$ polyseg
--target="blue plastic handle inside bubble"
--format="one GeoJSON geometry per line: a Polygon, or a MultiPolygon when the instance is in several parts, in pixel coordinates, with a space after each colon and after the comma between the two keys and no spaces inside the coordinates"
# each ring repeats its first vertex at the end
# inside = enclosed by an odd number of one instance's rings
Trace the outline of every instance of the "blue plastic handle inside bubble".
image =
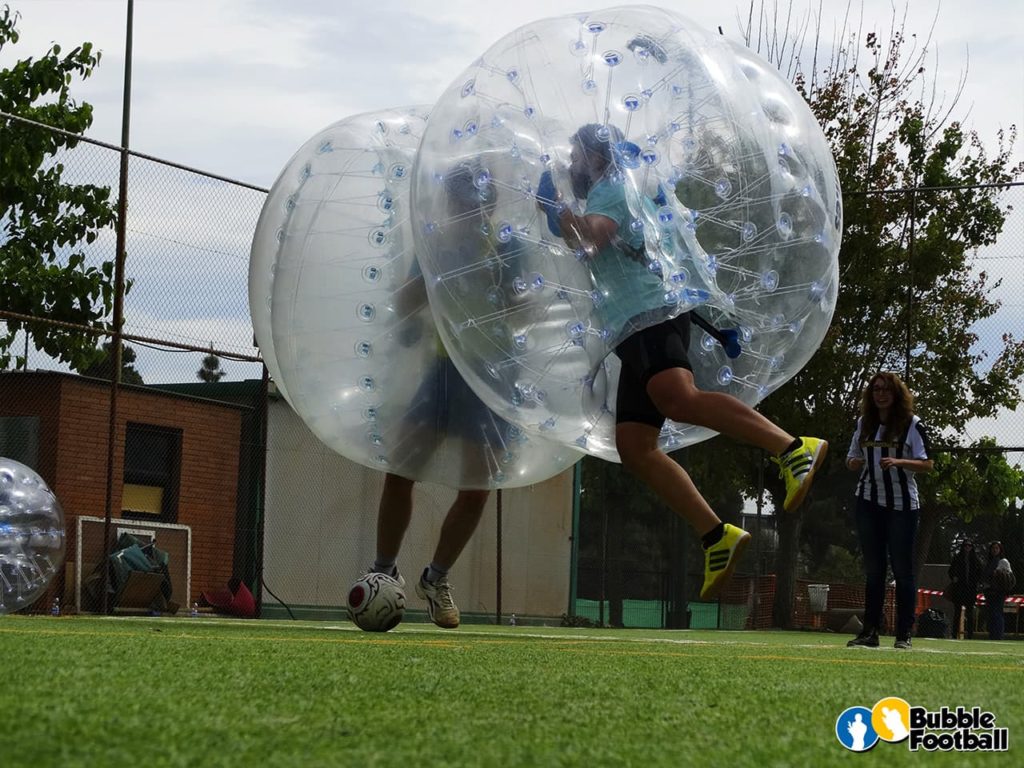
{"type": "Polygon", "coordinates": [[[542,174],[538,184],[536,198],[545,213],[548,227],[551,233],[557,237],[561,237],[561,232],[558,214],[557,193],[554,183],[552,174],[550,170],[545,170],[542,174]]]}
{"type": "Polygon", "coordinates": [[[738,357],[741,353],[741,348],[738,337],[739,335],[737,329],[718,329],[722,337],[719,341],[722,342],[725,351],[728,357],[733,359],[738,357]]]}

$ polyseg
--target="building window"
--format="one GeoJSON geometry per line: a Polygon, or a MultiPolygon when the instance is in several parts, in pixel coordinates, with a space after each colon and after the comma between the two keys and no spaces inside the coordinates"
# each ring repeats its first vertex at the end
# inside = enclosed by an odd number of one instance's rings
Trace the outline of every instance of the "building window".
{"type": "Polygon", "coordinates": [[[124,518],[147,520],[172,523],[177,521],[180,477],[181,443],[181,430],[129,422],[126,429],[122,514],[124,518]]]}

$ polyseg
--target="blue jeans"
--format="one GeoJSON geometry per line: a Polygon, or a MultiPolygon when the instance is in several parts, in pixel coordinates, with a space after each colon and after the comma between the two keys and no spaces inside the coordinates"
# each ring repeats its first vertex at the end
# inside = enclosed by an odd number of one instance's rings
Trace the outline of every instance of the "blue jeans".
{"type": "Polygon", "coordinates": [[[858,497],[856,509],[856,522],[865,565],[865,630],[879,630],[881,626],[886,587],[887,559],[891,565],[896,584],[895,593],[897,617],[895,631],[896,637],[910,637],[915,620],[916,590],[914,575],[914,548],[919,519],[919,510],[893,510],[858,497]]]}
{"type": "Polygon", "coordinates": [[[993,640],[1003,640],[1005,629],[1005,623],[1004,608],[1005,596],[998,595],[990,596],[986,593],[986,606],[988,613],[988,628],[989,638],[993,640]]]}

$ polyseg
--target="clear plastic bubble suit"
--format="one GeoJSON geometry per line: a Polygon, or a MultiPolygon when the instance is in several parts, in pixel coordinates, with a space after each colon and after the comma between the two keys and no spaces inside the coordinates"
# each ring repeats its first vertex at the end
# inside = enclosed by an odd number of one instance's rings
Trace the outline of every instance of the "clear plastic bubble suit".
{"type": "Polygon", "coordinates": [[[57,498],[38,474],[30,468],[14,460],[0,457],[0,614],[17,611],[30,605],[45,592],[52,579],[62,567],[65,551],[65,531],[63,511],[57,498]]]}
{"type": "MultiPolygon", "coordinates": [[[[692,329],[691,361],[698,386],[755,404],[801,370],[821,343],[835,309],[842,219],[841,197],[833,159],[823,133],[799,93],[771,66],[753,53],[673,13],[651,7],[625,7],[535,22],[502,38],[456,80],[435,106],[420,149],[413,189],[416,244],[443,340],[474,390],[500,415],[532,432],[613,460],[615,390],[619,367],[613,346],[637,329],[693,309],[720,328],[736,329],[743,352],[733,359],[702,329],[692,329]],[[630,248],[579,248],[553,233],[535,199],[544,172],[549,170],[562,204],[581,214],[600,183],[625,206],[616,233],[630,248]],[[461,221],[451,215],[446,170],[460,163],[473,165],[478,186],[493,185],[500,193],[487,222],[470,248],[461,221]],[[573,184],[570,137],[587,124],[610,165],[588,191],[573,184]]],[[[659,440],[669,450],[710,437],[707,429],[668,422],[659,440]]]]}
{"type": "Polygon", "coordinates": [[[250,271],[250,303],[255,331],[268,369],[306,425],[330,448],[359,464],[408,477],[463,488],[515,487],[542,481],[571,466],[581,456],[576,450],[528,436],[522,428],[496,417],[467,386],[441,345],[429,310],[423,278],[414,256],[409,202],[413,160],[426,123],[427,108],[412,107],[350,117],[321,130],[301,147],[276,181],[262,211],[253,242],[250,271]]]}

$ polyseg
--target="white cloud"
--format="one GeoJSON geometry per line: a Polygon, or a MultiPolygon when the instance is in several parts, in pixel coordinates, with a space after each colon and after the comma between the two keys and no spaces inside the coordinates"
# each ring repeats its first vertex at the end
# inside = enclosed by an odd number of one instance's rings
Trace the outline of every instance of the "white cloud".
{"type": "MultiPolygon", "coordinates": [[[[432,103],[446,86],[486,48],[512,29],[543,17],[578,12],[587,5],[576,0],[520,0],[514,3],[482,3],[477,0],[455,0],[427,5],[406,0],[328,2],[324,0],[205,0],[201,2],[151,0],[135,4],[133,68],[132,145],[140,150],[259,183],[268,183],[300,143],[325,125],[350,114],[412,104],[432,103]]],[[[907,30],[922,39],[935,19],[934,48],[938,53],[939,90],[951,94],[970,54],[967,86],[961,105],[984,136],[1024,117],[1024,51],[1018,37],[1024,26],[1024,5],[1014,0],[976,0],[968,4],[915,0],[907,12],[907,30]]],[[[14,56],[39,55],[53,39],[67,47],[88,39],[104,51],[104,60],[91,81],[75,88],[75,95],[96,105],[95,137],[116,143],[120,136],[120,96],[125,43],[124,0],[23,0],[14,4],[22,12],[20,44],[0,54],[0,64],[9,63],[14,56]]],[[[724,4],[711,0],[695,0],[684,5],[665,4],[688,15],[695,22],[738,39],[738,20],[747,16],[748,3],[724,4]]],[[[887,32],[893,16],[892,0],[863,0],[865,27],[887,32]]],[[[845,2],[827,3],[822,27],[828,31],[845,10],[845,2]]],[[[818,8],[817,2],[795,3],[795,12],[818,8]]]]}

